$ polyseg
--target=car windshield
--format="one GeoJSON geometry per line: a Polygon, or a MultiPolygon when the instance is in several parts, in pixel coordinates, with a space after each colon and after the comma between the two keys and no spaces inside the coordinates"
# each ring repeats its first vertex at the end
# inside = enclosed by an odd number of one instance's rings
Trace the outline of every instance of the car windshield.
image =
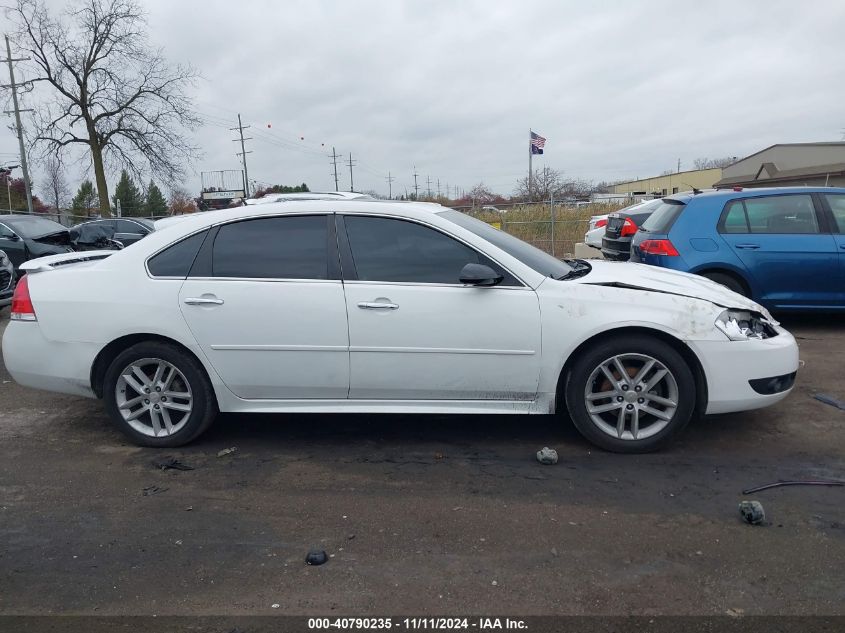
{"type": "Polygon", "coordinates": [[[661,203],[645,221],[640,227],[640,230],[651,233],[667,233],[678,216],[685,206],[685,203],[676,200],[664,199],[661,203]]]}
{"type": "Polygon", "coordinates": [[[6,218],[2,221],[13,230],[21,237],[29,239],[37,238],[68,230],[65,227],[55,221],[44,218],[29,216],[15,216],[17,217],[6,218]]]}
{"type": "Polygon", "coordinates": [[[557,278],[562,277],[573,271],[572,266],[519,239],[492,226],[482,221],[454,210],[449,210],[438,213],[440,216],[446,219],[484,239],[517,259],[542,275],[557,278]]]}

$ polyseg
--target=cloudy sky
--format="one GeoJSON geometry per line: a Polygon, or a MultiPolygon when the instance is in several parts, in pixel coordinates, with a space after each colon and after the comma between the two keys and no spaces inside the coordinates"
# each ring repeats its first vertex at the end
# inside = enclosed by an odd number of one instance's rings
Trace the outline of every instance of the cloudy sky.
{"type": "MultiPolygon", "coordinates": [[[[845,49],[845,3],[837,0],[712,2],[700,1],[575,2],[520,0],[447,1],[433,0],[382,1],[142,0],[148,11],[151,43],[162,45],[171,61],[192,63],[203,76],[194,90],[196,106],[206,124],[194,136],[203,153],[185,185],[198,193],[200,171],[238,168],[233,132],[238,112],[249,125],[249,176],[263,183],[306,183],[314,190],[335,189],[329,155],[333,146],[345,159],[353,152],[355,189],[387,193],[387,173],[394,175],[393,194],[413,190],[415,166],[423,190],[427,179],[468,189],[480,181],[508,196],[527,169],[528,126],[547,138],[546,154],[534,163],[554,167],[568,176],[596,180],[616,180],[650,176],[678,166],[689,170],[695,157],[743,156],[777,142],[841,140],[845,123],[845,49]]],[[[15,160],[18,145],[12,132],[4,129],[0,135],[0,161],[15,160]]],[[[349,189],[349,169],[339,165],[341,189],[349,189]]]]}

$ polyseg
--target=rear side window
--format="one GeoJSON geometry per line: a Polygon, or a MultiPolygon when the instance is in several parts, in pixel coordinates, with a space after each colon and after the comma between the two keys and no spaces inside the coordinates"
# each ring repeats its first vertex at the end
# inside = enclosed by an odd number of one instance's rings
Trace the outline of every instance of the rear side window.
{"type": "Polygon", "coordinates": [[[733,201],[726,206],[720,224],[720,232],[725,233],[786,234],[816,234],[820,232],[811,195],[801,194],[797,195],[767,196],[733,201]]]}
{"type": "Polygon", "coordinates": [[[827,201],[830,207],[839,233],[845,233],[845,194],[824,194],[827,201]]]}
{"type": "Polygon", "coordinates": [[[345,225],[359,281],[370,281],[453,284],[458,284],[461,270],[467,263],[482,263],[499,270],[494,264],[466,245],[434,229],[408,221],[385,218],[345,216],[345,225]]]}
{"type": "Polygon", "coordinates": [[[652,233],[668,233],[675,221],[686,206],[683,202],[671,200],[664,200],[645,221],[641,226],[641,230],[652,233]]]}
{"type": "Polygon", "coordinates": [[[212,253],[212,270],[215,277],[290,279],[328,279],[328,239],[327,216],[323,215],[308,216],[292,216],[251,219],[223,225],[216,236],[212,253]]]}
{"type": "Polygon", "coordinates": [[[743,234],[749,232],[749,229],[744,206],[742,200],[736,200],[728,203],[725,209],[723,218],[721,222],[720,229],[720,233],[738,233],[743,234]]]}
{"type": "Polygon", "coordinates": [[[158,277],[169,277],[186,278],[208,231],[203,231],[185,238],[155,255],[148,262],[148,269],[151,275],[158,277]]]}

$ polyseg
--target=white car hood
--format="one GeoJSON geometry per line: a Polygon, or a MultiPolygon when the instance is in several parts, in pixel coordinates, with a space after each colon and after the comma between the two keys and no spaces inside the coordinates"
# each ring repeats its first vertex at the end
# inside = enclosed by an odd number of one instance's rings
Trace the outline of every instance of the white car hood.
{"type": "Polygon", "coordinates": [[[593,270],[588,274],[573,281],[576,283],[615,286],[672,294],[704,300],[725,308],[740,308],[755,311],[768,316],[768,312],[763,307],[751,300],[730,290],[724,286],[700,276],[648,265],[626,262],[610,262],[598,260],[589,260],[593,270]]]}

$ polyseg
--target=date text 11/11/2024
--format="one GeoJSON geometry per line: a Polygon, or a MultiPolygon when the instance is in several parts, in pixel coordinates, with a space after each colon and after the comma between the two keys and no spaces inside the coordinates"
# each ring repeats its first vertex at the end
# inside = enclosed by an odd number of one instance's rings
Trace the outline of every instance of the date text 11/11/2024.
{"type": "Polygon", "coordinates": [[[374,618],[308,618],[308,630],[386,630],[395,629],[418,630],[521,630],[528,628],[526,622],[520,619],[483,617],[477,618],[421,617],[404,618],[374,618]]]}

